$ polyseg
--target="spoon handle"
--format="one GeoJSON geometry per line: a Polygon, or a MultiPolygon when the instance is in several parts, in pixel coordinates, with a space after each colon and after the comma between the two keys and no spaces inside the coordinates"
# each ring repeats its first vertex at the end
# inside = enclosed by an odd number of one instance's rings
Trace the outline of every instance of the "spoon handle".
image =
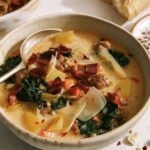
{"type": "Polygon", "coordinates": [[[11,70],[0,77],[0,83],[1,83],[16,73],[20,70],[25,68],[25,66],[23,62],[22,61],[19,65],[12,69],[11,70]]]}

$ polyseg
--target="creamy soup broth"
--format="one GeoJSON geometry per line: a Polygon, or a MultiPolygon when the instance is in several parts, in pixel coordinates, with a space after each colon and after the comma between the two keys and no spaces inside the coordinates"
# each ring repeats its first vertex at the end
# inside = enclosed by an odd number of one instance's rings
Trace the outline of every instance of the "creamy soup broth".
{"type": "MultiPolygon", "coordinates": [[[[126,121],[133,117],[141,108],[144,102],[143,100],[145,87],[144,82],[142,71],[139,64],[132,54],[117,42],[107,37],[106,38],[94,33],[85,32],[81,31],[74,31],[73,36],[69,39],[64,39],[67,37],[63,37],[54,38],[56,34],[48,36],[30,50],[26,57],[26,63],[33,53],[42,53],[46,51],[51,47],[58,47],[60,44],[70,49],[72,49],[73,57],[77,59],[77,61],[81,61],[81,53],[82,51],[94,61],[99,62],[102,68],[104,76],[106,76],[111,84],[108,86],[98,90],[105,95],[109,92],[114,93],[117,89],[121,89],[121,92],[127,103],[123,106],[124,116],[126,121]],[[104,41],[108,41],[111,43],[111,47],[116,49],[118,51],[123,53],[129,60],[129,64],[122,68],[126,75],[126,78],[121,78],[115,72],[109,64],[103,59],[101,59],[95,55],[95,51],[92,50],[99,44],[101,40],[104,41]]],[[[39,135],[40,130],[46,128],[42,126],[48,121],[53,120],[55,115],[48,115],[43,119],[37,118],[37,107],[36,103],[19,101],[12,105],[8,105],[8,97],[9,93],[8,86],[4,82],[0,86],[0,104],[6,113],[8,118],[14,123],[18,126],[39,135]]],[[[71,129],[66,133],[61,133],[54,132],[54,134],[46,134],[51,138],[71,138],[75,139],[87,137],[83,134],[78,134],[71,129]]],[[[72,58],[66,58],[71,60],[72,58]]],[[[106,44],[101,44],[104,46],[106,44]]],[[[17,48],[12,48],[13,50],[17,48]]],[[[44,125],[47,126],[49,125],[44,125]]]]}

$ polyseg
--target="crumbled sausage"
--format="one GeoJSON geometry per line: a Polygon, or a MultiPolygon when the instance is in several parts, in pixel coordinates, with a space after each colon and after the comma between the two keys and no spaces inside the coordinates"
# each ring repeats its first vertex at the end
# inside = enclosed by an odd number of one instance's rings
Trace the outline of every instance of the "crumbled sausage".
{"type": "Polygon", "coordinates": [[[68,64],[67,59],[63,56],[60,55],[57,62],[56,67],[58,69],[64,72],[65,72],[69,71],[67,70],[70,69],[70,65],[68,64]]]}
{"type": "Polygon", "coordinates": [[[76,135],[80,134],[80,131],[78,125],[78,121],[76,119],[72,127],[73,128],[71,128],[76,135]]]}
{"type": "Polygon", "coordinates": [[[105,76],[100,73],[99,73],[97,74],[96,74],[89,76],[88,81],[89,84],[94,86],[98,88],[98,89],[102,89],[102,88],[110,86],[111,83],[106,76],[105,76]]]}

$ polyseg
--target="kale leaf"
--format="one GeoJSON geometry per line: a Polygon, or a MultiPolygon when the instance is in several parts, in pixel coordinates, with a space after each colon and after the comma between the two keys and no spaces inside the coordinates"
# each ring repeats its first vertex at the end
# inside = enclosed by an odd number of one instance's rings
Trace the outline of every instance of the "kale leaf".
{"type": "Polygon", "coordinates": [[[12,69],[16,66],[21,62],[21,57],[19,56],[15,56],[13,57],[9,57],[6,61],[5,63],[0,66],[0,76],[1,76],[12,69]]]}
{"type": "Polygon", "coordinates": [[[107,101],[107,103],[103,110],[100,112],[102,117],[101,116],[101,120],[98,122],[96,122],[92,119],[88,119],[90,120],[84,121],[78,120],[78,126],[81,134],[87,135],[89,137],[95,135],[103,134],[104,133],[114,128],[114,122],[118,120],[119,116],[119,111],[118,106],[114,104],[109,101],[107,101]]]}
{"type": "MultiPolygon", "coordinates": [[[[46,101],[42,99],[41,94],[42,96],[42,93],[47,91],[48,86],[47,81],[46,83],[43,79],[35,77],[30,76],[22,80],[21,84],[22,88],[19,92],[18,91],[17,98],[21,101],[27,101],[37,103],[39,109],[43,109],[47,107],[48,107],[46,101]]],[[[61,97],[60,96],[56,102],[52,101],[51,104],[51,108],[54,110],[62,108],[66,106],[67,104],[67,99],[62,96],[61,97]]]]}
{"type": "Polygon", "coordinates": [[[51,102],[51,108],[54,110],[62,108],[66,106],[67,104],[67,99],[62,96],[61,97],[60,96],[56,102],[54,101],[51,102]]]}
{"type": "Polygon", "coordinates": [[[38,104],[42,101],[43,101],[41,97],[41,94],[47,90],[47,84],[44,80],[40,78],[34,77],[29,76],[29,77],[26,78],[22,80],[21,84],[22,88],[18,93],[17,96],[19,100],[24,101],[34,102],[38,104]]]}
{"type": "Polygon", "coordinates": [[[113,49],[110,49],[109,52],[119,64],[123,67],[127,66],[129,63],[129,58],[128,58],[121,52],[117,51],[113,49]]]}
{"type": "Polygon", "coordinates": [[[119,114],[119,110],[117,105],[112,103],[109,101],[107,101],[107,103],[105,107],[102,111],[103,116],[101,124],[101,128],[104,129],[111,130],[113,127],[113,123],[114,119],[118,119],[119,114]]]}
{"type": "Polygon", "coordinates": [[[94,120],[90,119],[91,120],[84,121],[78,120],[78,126],[80,130],[80,133],[83,134],[87,135],[88,137],[93,135],[96,134],[97,134],[99,126],[98,128],[98,126],[94,120]]]}
{"type": "MultiPolygon", "coordinates": [[[[21,57],[18,55],[19,56],[10,57],[7,59],[5,63],[0,66],[0,76],[4,75],[6,73],[18,65],[21,61],[21,57]]],[[[7,83],[15,83],[16,79],[14,74],[13,76],[12,76],[5,81],[7,83]]]]}
{"type": "Polygon", "coordinates": [[[117,117],[118,107],[117,105],[109,101],[107,101],[107,103],[105,107],[103,108],[102,113],[104,116],[107,116],[115,118],[117,117]]]}

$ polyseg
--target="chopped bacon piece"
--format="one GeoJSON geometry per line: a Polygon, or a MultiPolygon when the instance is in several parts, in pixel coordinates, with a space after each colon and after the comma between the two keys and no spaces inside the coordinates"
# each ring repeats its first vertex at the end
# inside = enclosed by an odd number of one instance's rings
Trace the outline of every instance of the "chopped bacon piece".
{"type": "Polygon", "coordinates": [[[50,48],[49,50],[45,52],[40,54],[39,57],[40,59],[50,61],[50,60],[53,54],[55,57],[56,53],[56,52],[54,48],[50,48]]]}
{"type": "Polygon", "coordinates": [[[37,68],[32,68],[34,69],[30,70],[29,74],[32,76],[36,77],[40,77],[44,75],[45,75],[45,71],[43,67],[35,67],[37,68]]]}
{"type": "Polygon", "coordinates": [[[64,82],[64,85],[63,86],[66,91],[68,89],[73,85],[74,81],[72,79],[66,78],[64,82]]]}
{"type": "Polygon", "coordinates": [[[68,93],[72,96],[75,96],[80,97],[84,95],[84,91],[78,86],[73,86],[69,89],[68,93]]]}
{"type": "Polygon", "coordinates": [[[78,69],[77,71],[77,69],[73,69],[72,71],[71,69],[72,74],[74,77],[79,79],[86,78],[86,74],[82,71],[78,69]]]}
{"type": "Polygon", "coordinates": [[[17,98],[16,95],[9,95],[8,100],[8,104],[11,105],[12,105],[17,102],[17,98]]]}
{"type": "Polygon", "coordinates": [[[52,94],[56,94],[60,93],[63,87],[64,83],[64,82],[61,81],[61,78],[57,77],[52,83],[51,81],[48,87],[48,92],[52,94]]]}
{"type": "Polygon", "coordinates": [[[82,79],[83,78],[87,78],[91,75],[97,74],[99,70],[99,65],[97,64],[90,64],[86,65],[81,65],[75,66],[72,70],[72,75],[77,78],[82,79]]]}
{"type": "Polygon", "coordinates": [[[28,60],[27,66],[32,65],[30,64],[36,63],[37,59],[38,59],[38,55],[36,54],[32,54],[30,58],[28,60]]]}
{"type": "Polygon", "coordinates": [[[36,75],[37,77],[38,73],[40,77],[42,75],[42,71],[45,71],[41,68],[45,68],[49,63],[53,55],[55,56],[57,53],[57,57],[59,54],[59,58],[61,54],[62,55],[68,57],[71,53],[71,49],[69,49],[63,46],[59,46],[58,48],[51,48],[47,51],[43,53],[39,54],[32,54],[28,61],[27,66],[30,67],[28,66],[34,64],[40,67],[38,69],[38,67],[33,69],[31,72],[31,74],[35,76],[36,75]]]}
{"type": "MultiPolygon", "coordinates": [[[[27,65],[28,66],[35,63],[36,64],[43,66],[48,64],[50,60],[51,59],[49,59],[42,57],[41,57],[36,54],[32,54],[32,55],[29,59],[27,65]]],[[[42,54],[41,53],[41,55],[42,55],[42,54]]]]}
{"type": "Polygon", "coordinates": [[[108,93],[106,97],[106,99],[110,101],[119,106],[124,106],[125,104],[121,95],[121,94],[120,90],[118,90],[114,93],[108,93]]]}
{"type": "Polygon", "coordinates": [[[38,58],[37,60],[37,64],[42,65],[40,66],[48,65],[50,60],[44,59],[42,59],[38,58]]]}
{"type": "Polygon", "coordinates": [[[97,64],[89,64],[85,66],[85,72],[89,74],[96,74],[99,70],[99,65],[97,64]]]}
{"type": "MultiPolygon", "coordinates": [[[[29,59],[27,65],[29,67],[33,64],[34,64],[40,68],[34,69],[33,73],[34,72],[39,72],[41,70],[45,71],[42,69],[48,66],[46,65],[50,64],[49,63],[53,54],[54,55],[56,54],[52,51],[49,50],[41,54],[32,54],[32,55],[29,59]]],[[[41,73],[40,74],[41,76],[41,73]]]]}
{"type": "Polygon", "coordinates": [[[60,77],[58,77],[52,82],[51,86],[55,86],[61,84],[62,82],[60,77]]]}
{"type": "Polygon", "coordinates": [[[87,92],[90,88],[91,87],[84,84],[80,81],[78,81],[77,84],[84,92],[87,92]]]}
{"type": "Polygon", "coordinates": [[[40,58],[39,54],[32,54],[32,55],[29,59],[27,64],[28,68],[30,71],[30,75],[38,77],[41,76],[45,75],[46,68],[49,63],[50,59],[44,58],[44,56],[40,58]],[[33,64],[37,67],[34,67],[34,68],[30,70],[30,68],[33,64]]]}
{"type": "Polygon", "coordinates": [[[19,92],[22,88],[21,84],[16,84],[14,87],[9,90],[10,95],[15,95],[19,93],[19,92]]]}

